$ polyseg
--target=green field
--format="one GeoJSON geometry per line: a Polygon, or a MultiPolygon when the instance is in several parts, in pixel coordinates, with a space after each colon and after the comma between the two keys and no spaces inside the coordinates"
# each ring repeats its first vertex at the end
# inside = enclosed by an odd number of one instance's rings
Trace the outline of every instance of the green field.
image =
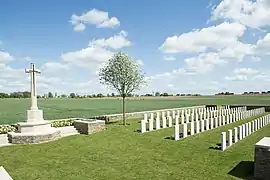
{"type": "MultiPolygon", "coordinates": [[[[39,106],[44,112],[44,118],[48,120],[76,117],[87,117],[96,115],[100,115],[117,113],[121,113],[121,99],[117,100],[118,99],[42,99],[38,100],[39,106]]],[[[172,108],[191,106],[195,105],[216,104],[226,104],[230,105],[234,104],[257,105],[270,105],[270,96],[261,96],[257,97],[247,96],[231,96],[225,97],[207,96],[204,97],[180,97],[168,98],[164,97],[152,99],[153,98],[144,98],[144,100],[127,100],[127,111],[130,112],[159,109],[172,108]]],[[[5,124],[14,123],[26,120],[26,111],[30,105],[30,99],[0,99],[0,124],[5,124]]]]}
{"type": "Polygon", "coordinates": [[[52,142],[35,145],[21,145],[2,147],[0,149],[0,160],[1,164],[10,174],[14,179],[23,180],[98,180],[110,179],[115,180],[140,180],[153,179],[157,180],[204,179],[213,179],[224,180],[241,178],[242,179],[252,176],[253,172],[254,148],[254,144],[262,138],[266,136],[270,136],[270,124],[247,137],[223,152],[219,150],[214,149],[220,141],[220,133],[252,119],[249,119],[240,121],[208,131],[177,141],[169,139],[173,134],[173,128],[162,129],[158,131],[142,134],[138,134],[139,121],[133,120],[127,121],[130,125],[126,127],[116,124],[107,125],[106,131],[90,135],[77,135],[64,138],[52,142]]]}

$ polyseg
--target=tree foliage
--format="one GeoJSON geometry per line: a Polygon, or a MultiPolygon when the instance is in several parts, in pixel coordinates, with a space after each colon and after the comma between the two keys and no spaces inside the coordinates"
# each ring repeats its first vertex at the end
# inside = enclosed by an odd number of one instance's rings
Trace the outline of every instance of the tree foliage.
{"type": "Polygon", "coordinates": [[[128,54],[121,52],[119,52],[113,55],[113,56],[103,68],[101,68],[99,73],[100,81],[102,84],[106,85],[110,88],[117,91],[123,99],[123,121],[125,126],[125,97],[127,97],[127,95],[132,94],[135,90],[139,90],[140,88],[145,82],[144,76],[139,68],[139,64],[132,60],[128,55],[128,54]]]}

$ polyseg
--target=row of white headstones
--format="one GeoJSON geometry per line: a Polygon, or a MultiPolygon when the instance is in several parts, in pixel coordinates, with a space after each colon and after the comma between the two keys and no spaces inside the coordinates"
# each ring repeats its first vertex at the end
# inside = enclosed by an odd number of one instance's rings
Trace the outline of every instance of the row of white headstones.
{"type": "Polygon", "coordinates": [[[174,119],[174,124],[179,123],[179,119],[181,116],[181,124],[187,123],[191,121],[198,121],[203,119],[207,119],[213,117],[221,115],[229,115],[230,113],[246,109],[246,107],[242,107],[230,109],[229,106],[218,107],[204,108],[189,109],[173,110],[172,113],[172,117],[171,115],[171,111],[162,111],[160,115],[160,112],[156,112],[156,117],[154,113],[150,113],[150,117],[148,120],[148,116],[145,112],[144,116],[144,120],[141,120],[141,133],[149,132],[154,130],[154,124],[155,126],[155,130],[158,130],[162,128],[172,127],[173,125],[173,121],[174,119]],[[160,122],[162,116],[162,124],[161,126],[160,122]],[[168,121],[168,125],[167,127],[167,123],[168,121]],[[161,117],[159,116],[162,115],[161,117]]]}
{"type": "Polygon", "coordinates": [[[230,114],[216,117],[208,119],[202,120],[196,122],[196,133],[195,130],[195,122],[184,123],[182,126],[182,131],[180,134],[179,129],[180,125],[176,123],[174,130],[174,138],[175,140],[179,140],[180,138],[184,138],[188,137],[188,125],[190,125],[190,135],[198,134],[205,131],[217,128],[220,126],[223,126],[240,120],[260,114],[265,112],[265,108],[259,108],[251,110],[246,111],[246,109],[244,108],[235,108],[238,109],[230,114]]]}
{"type": "Polygon", "coordinates": [[[226,140],[227,139],[226,134],[226,132],[222,132],[221,135],[221,150],[223,151],[227,149],[229,147],[233,145],[233,143],[236,143],[241,140],[248,136],[252,133],[269,124],[270,122],[270,116],[268,113],[268,115],[258,118],[250,122],[245,123],[234,128],[234,131],[231,129],[228,130],[228,144],[226,140]]]}

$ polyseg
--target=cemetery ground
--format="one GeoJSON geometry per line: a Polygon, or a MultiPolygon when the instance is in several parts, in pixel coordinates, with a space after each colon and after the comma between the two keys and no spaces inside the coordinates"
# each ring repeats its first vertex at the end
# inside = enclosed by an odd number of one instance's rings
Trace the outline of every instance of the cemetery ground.
{"type": "MultiPolygon", "coordinates": [[[[249,105],[266,105],[270,104],[270,96],[211,96],[189,97],[148,97],[128,98],[126,102],[127,112],[145,111],[150,110],[173,108],[185,107],[198,105],[213,104],[234,105],[232,104],[249,105]]],[[[83,117],[87,117],[99,115],[112,114],[117,113],[121,113],[122,107],[122,102],[121,98],[100,98],[98,99],[39,99],[38,102],[39,108],[43,110],[45,119],[50,120],[66,118],[83,117]]],[[[0,124],[9,124],[18,122],[26,120],[26,114],[25,110],[29,108],[30,104],[30,99],[0,99],[0,124]]]]}
{"type": "Polygon", "coordinates": [[[133,120],[128,120],[129,125],[125,127],[117,123],[107,125],[107,130],[99,133],[93,134],[89,136],[83,135],[76,135],[67,137],[51,142],[34,145],[20,145],[0,147],[0,162],[14,179],[40,180],[55,179],[61,180],[66,179],[78,180],[85,179],[158,179],[162,180],[167,179],[228,179],[245,178],[251,176],[253,172],[254,148],[254,144],[262,138],[266,136],[270,136],[269,126],[264,127],[224,151],[214,149],[220,141],[220,133],[238,125],[256,118],[257,116],[252,118],[235,122],[230,124],[176,141],[169,139],[173,134],[173,128],[160,129],[160,130],[142,134],[137,132],[140,126],[139,119],[133,120]]]}

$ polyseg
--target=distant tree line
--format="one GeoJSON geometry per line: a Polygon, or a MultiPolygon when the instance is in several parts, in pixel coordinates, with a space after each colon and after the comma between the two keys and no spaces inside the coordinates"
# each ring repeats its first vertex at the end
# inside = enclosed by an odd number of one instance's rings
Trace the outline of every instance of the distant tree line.
{"type": "MultiPolygon", "coordinates": [[[[264,94],[265,95],[270,94],[270,91],[264,91],[260,92],[256,91],[255,92],[251,91],[249,92],[245,92],[241,94],[246,95],[257,95],[264,94]]],[[[228,92],[223,92],[215,94],[216,95],[234,95],[234,93],[228,92]]]]}
{"type": "Polygon", "coordinates": [[[228,92],[223,92],[215,94],[216,95],[234,95],[234,93],[228,92]]]}
{"type": "MultiPolygon", "coordinates": [[[[47,94],[41,95],[37,95],[37,98],[93,98],[112,97],[122,97],[119,95],[114,93],[102,94],[102,93],[87,95],[80,95],[73,92],[69,94],[60,94],[49,92],[47,94]]],[[[172,94],[165,92],[163,93],[157,92],[151,94],[149,93],[141,95],[135,94],[127,94],[126,98],[127,97],[140,97],[159,96],[163,97],[174,96],[202,96],[199,94],[172,94]]],[[[19,92],[5,93],[0,93],[0,98],[29,98],[31,97],[31,93],[27,91],[22,92],[18,91],[19,92]]]]}
{"type": "Polygon", "coordinates": [[[245,92],[242,94],[247,95],[261,94],[270,94],[270,91],[254,92],[250,91],[252,92],[245,92]]]}

